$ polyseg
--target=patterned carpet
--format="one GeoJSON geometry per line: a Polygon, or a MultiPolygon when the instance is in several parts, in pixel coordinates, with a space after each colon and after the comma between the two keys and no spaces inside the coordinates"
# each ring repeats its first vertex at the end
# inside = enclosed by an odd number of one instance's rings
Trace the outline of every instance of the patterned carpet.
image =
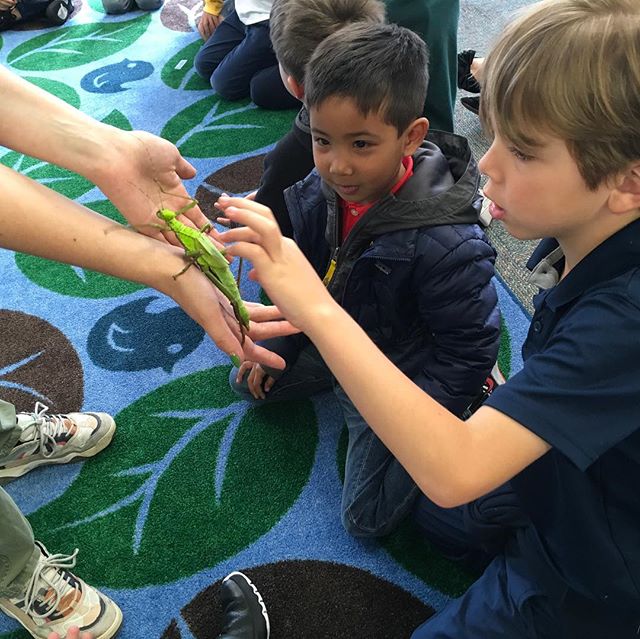
{"type": "MultiPolygon", "coordinates": [[[[104,410],[114,414],[119,428],[112,445],[92,461],[36,471],[6,487],[33,524],[36,535],[54,552],[80,551],[76,572],[117,601],[125,613],[121,638],[214,638],[219,630],[217,584],[231,569],[245,570],[261,589],[270,611],[274,638],[407,637],[412,629],[465,587],[471,578],[438,556],[418,538],[410,523],[380,544],[352,539],[341,528],[339,510],[345,437],[341,412],[331,395],[282,405],[250,408],[227,389],[228,361],[181,310],[157,292],[95,273],[5,251],[0,252],[0,331],[3,337],[0,395],[26,411],[40,400],[53,411],[104,410]]],[[[288,128],[294,114],[264,112],[249,104],[220,101],[193,72],[192,61],[200,42],[193,29],[200,0],[169,0],[158,13],[106,17],[95,0],[78,5],[72,21],[60,28],[4,32],[0,41],[0,63],[100,120],[125,128],[143,128],[173,140],[199,173],[187,186],[208,212],[218,192],[247,193],[258,184],[263,154],[288,128]]],[[[0,148],[0,161],[99,212],[123,221],[99,191],[81,178],[41,162],[0,148]]],[[[497,281],[504,318],[501,365],[506,375],[521,367],[519,351],[529,319],[508,287],[497,281]]],[[[9,618],[0,617],[0,639],[26,637],[9,618]]],[[[245,278],[241,288],[246,299],[259,299],[257,287],[245,278]]]]}

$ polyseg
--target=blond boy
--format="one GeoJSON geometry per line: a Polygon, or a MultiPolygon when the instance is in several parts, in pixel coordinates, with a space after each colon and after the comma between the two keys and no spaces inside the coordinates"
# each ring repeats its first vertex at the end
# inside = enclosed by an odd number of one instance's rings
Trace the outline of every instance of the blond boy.
{"type": "Polygon", "coordinates": [[[283,312],[311,338],[352,401],[424,492],[419,511],[424,533],[450,555],[487,565],[482,575],[468,591],[414,631],[413,639],[558,637],[624,638],[637,636],[640,620],[640,427],[638,412],[640,392],[640,94],[640,4],[635,0],[545,0],[526,9],[501,37],[486,61],[481,114],[495,141],[479,165],[488,178],[485,194],[493,200],[492,213],[516,238],[555,238],[541,243],[533,277],[548,287],[535,298],[536,309],[524,348],[524,367],[464,423],[443,409],[393,367],[329,296],[293,243],[282,239],[267,209],[232,198],[221,203],[230,219],[250,226],[227,234],[237,242],[231,252],[253,260],[257,278],[283,312]]]}

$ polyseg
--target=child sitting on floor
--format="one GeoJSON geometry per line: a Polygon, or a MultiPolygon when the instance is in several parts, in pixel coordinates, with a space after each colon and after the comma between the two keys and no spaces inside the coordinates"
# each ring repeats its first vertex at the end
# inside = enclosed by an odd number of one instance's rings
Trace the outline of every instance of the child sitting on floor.
{"type": "Polygon", "coordinates": [[[535,297],[535,312],[523,350],[524,368],[504,384],[465,422],[446,410],[392,364],[332,298],[292,240],[283,239],[270,211],[256,202],[223,197],[219,204],[230,220],[247,226],[227,232],[225,239],[236,242],[228,252],[252,260],[255,278],[289,319],[311,339],[355,406],[421,488],[417,516],[426,536],[452,558],[487,566],[482,575],[461,597],[450,602],[414,632],[413,639],[551,639],[632,639],[640,626],[640,427],[638,412],[640,393],[640,108],[640,3],[636,0],[546,0],[528,7],[503,33],[484,65],[480,115],[494,142],[479,166],[489,179],[483,192],[492,200],[491,213],[518,239],[546,238],[536,251],[534,277],[545,289],[535,297]]]}
{"type": "MultiPolygon", "coordinates": [[[[401,370],[456,415],[461,415],[480,390],[495,361],[499,343],[499,314],[492,279],[495,252],[477,224],[479,201],[477,168],[465,139],[439,131],[425,139],[429,122],[421,116],[427,84],[426,46],[412,31],[395,25],[357,23],[338,30],[319,45],[306,68],[305,89],[316,170],[285,193],[295,240],[323,278],[329,291],[401,370]]],[[[375,434],[339,385],[335,387],[349,432],[342,506],[343,525],[355,536],[387,535],[410,510],[418,494],[415,483],[375,434]]],[[[297,335],[264,344],[288,363],[284,373],[246,362],[230,376],[233,388],[246,397],[272,401],[297,398],[334,387],[332,374],[307,336],[297,335]]]]}

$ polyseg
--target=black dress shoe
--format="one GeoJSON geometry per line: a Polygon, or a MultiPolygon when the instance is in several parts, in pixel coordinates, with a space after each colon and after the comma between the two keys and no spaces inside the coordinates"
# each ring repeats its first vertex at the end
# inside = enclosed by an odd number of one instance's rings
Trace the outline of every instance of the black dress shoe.
{"type": "Polygon", "coordinates": [[[223,629],[217,639],[269,639],[270,633],[269,617],[262,597],[256,587],[247,576],[240,572],[231,572],[223,581],[221,585],[220,596],[223,609],[223,629]]]}
{"type": "Polygon", "coordinates": [[[460,99],[460,101],[463,107],[477,115],[479,114],[480,102],[480,98],[477,96],[473,96],[469,97],[464,97],[460,99]]]}
{"type": "Polygon", "coordinates": [[[457,86],[462,89],[472,93],[480,93],[481,89],[480,85],[471,72],[471,65],[475,57],[475,50],[466,50],[459,53],[457,57],[457,86]]]}

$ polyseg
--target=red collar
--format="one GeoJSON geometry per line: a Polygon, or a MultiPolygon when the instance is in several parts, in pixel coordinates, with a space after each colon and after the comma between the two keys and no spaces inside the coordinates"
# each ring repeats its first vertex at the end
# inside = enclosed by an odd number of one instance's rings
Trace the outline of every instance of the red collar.
{"type": "MultiPolygon", "coordinates": [[[[342,241],[345,239],[355,224],[376,202],[359,203],[340,199],[340,209],[342,213],[342,241]]],[[[391,189],[390,193],[394,194],[401,189],[413,174],[413,160],[412,156],[407,156],[402,159],[402,164],[405,169],[403,176],[399,179],[391,189]]]]}

